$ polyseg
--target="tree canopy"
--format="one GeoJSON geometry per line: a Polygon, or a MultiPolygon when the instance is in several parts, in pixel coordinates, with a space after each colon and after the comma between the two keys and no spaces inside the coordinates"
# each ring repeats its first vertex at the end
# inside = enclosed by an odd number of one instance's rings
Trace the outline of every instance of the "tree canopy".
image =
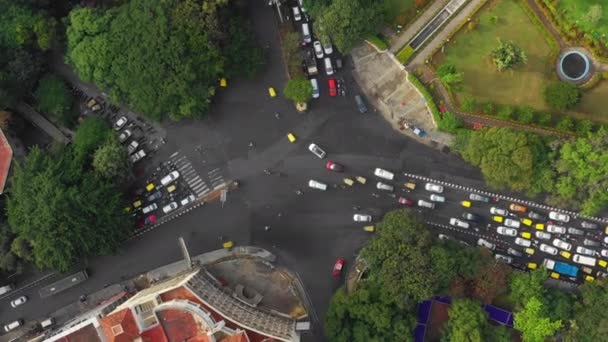
{"type": "Polygon", "coordinates": [[[519,47],[512,42],[506,42],[499,39],[499,45],[491,51],[491,56],[493,61],[498,70],[498,71],[502,71],[513,68],[519,64],[523,64],[527,62],[527,57],[524,51],[519,47]]]}
{"type": "Polygon", "coordinates": [[[543,305],[542,301],[535,297],[532,297],[526,304],[523,310],[514,314],[514,327],[522,332],[522,339],[526,342],[543,342],[548,337],[553,336],[558,329],[562,327],[562,323],[561,320],[553,321],[550,320],[543,309],[543,305]]]}
{"type": "Polygon", "coordinates": [[[62,124],[67,125],[71,124],[70,119],[72,119],[68,116],[72,102],[72,97],[71,97],[68,89],[63,81],[53,74],[48,74],[40,80],[38,87],[35,93],[38,103],[37,109],[42,112],[49,114],[62,124]]]}
{"type": "Polygon", "coordinates": [[[583,284],[581,299],[574,304],[574,319],[568,332],[569,341],[591,342],[604,340],[608,334],[608,310],[605,309],[608,307],[608,283],[604,280],[583,284]]]}
{"type": "Polygon", "coordinates": [[[478,342],[487,341],[484,337],[484,330],[486,329],[488,317],[486,313],[482,308],[478,301],[467,299],[455,299],[450,306],[448,313],[449,318],[446,330],[441,340],[447,342],[451,341],[474,342],[478,342]]]}
{"type": "Polygon", "coordinates": [[[165,1],[147,0],[134,0],[102,11],[89,8],[79,8],[72,11],[68,17],[67,40],[68,49],[67,59],[82,80],[93,82],[110,93],[113,102],[126,102],[142,113],[158,120],[168,117],[174,120],[202,117],[208,109],[219,78],[226,74],[235,75],[240,73],[249,74],[252,69],[259,64],[260,50],[252,50],[252,37],[240,31],[247,25],[222,18],[227,0],[169,0],[165,1]],[[238,54],[227,58],[222,52],[238,54]]]}
{"type": "Polygon", "coordinates": [[[581,96],[581,92],[579,88],[574,85],[564,82],[556,82],[548,85],[545,89],[543,93],[544,98],[546,103],[550,106],[558,110],[566,110],[571,108],[575,106],[580,100],[581,96]]]}
{"type": "Polygon", "coordinates": [[[289,99],[290,99],[296,103],[304,103],[308,102],[311,98],[313,89],[311,84],[309,80],[302,77],[298,77],[290,80],[287,83],[284,90],[284,96],[289,99]]]}

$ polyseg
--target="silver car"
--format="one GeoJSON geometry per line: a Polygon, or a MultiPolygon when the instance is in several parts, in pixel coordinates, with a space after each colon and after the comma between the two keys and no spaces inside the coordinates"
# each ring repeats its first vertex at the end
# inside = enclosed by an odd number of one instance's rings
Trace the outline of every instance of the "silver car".
{"type": "Polygon", "coordinates": [[[573,246],[569,243],[559,239],[554,239],[552,243],[555,247],[568,251],[570,251],[572,247],[573,246]]]}
{"type": "Polygon", "coordinates": [[[488,203],[490,202],[490,199],[488,197],[473,193],[472,193],[469,195],[469,199],[473,201],[478,201],[488,203]]]}
{"type": "Polygon", "coordinates": [[[519,221],[511,219],[505,219],[504,223],[505,225],[505,226],[513,228],[519,228],[521,223],[519,221]]]}
{"type": "Polygon", "coordinates": [[[549,214],[549,218],[553,220],[561,221],[566,223],[570,221],[570,217],[569,215],[553,211],[552,210],[549,214]]]}
{"type": "Polygon", "coordinates": [[[568,227],[567,231],[569,234],[576,235],[584,235],[584,231],[581,231],[583,230],[572,227],[568,227]]]}
{"type": "Polygon", "coordinates": [[[431,209],[433,209],[435,208],[435,204],[434,203],[423,200],[418,200],[418,203],[417,203],[419,207],[423,207],[431,209]]]}
{"type": "Polygon", "coordinates": [[[531,240],[525,239],[526,238],[517,237],[514,241],[515,244],[525,247],[530,247],[531,245],[531,240]]]}
{"type": "Polygon", "coordinates": [[[353,220],[356,222],[371,222],[372,218],[370,215],[362,214],[354,214],[353,216],[353,220]]]}
{"type": "Polygon", "coordinates": [[[517,250],[513,248],[508,248],[507,251],[508,254],[511,255],[519,257],[522,257],[523,255],[523,253],[518,250],[517,250]]]}
{"type": "Polygon", "coordinates": [[[311,143],[308,148],[309,148],[310,151],[319,158],[322,159],[326,156],[326,152],[319,147],[319,146],[314,143],[311,143]]]}
{"type": "Polygon", "coordinates": [[[445,197],[440,195],[435,194],[431,194],[430,196],[430,200],[434,202],[441,202],[441,203],[445,202],[445,197]]]}
{"type": "Polygon", "coordinates": [[[382,190],[388,191],[391,192],[394,190],[394,187],[391,185],[380,182],[377,182],[377,189],[382,190]]]}
{"type": "Polygon", "coordinates": [[[426,182],[425,187],[426,190],[431,192],[442,193],[444,190],[443,186],[437,184],[431,183],[427,183],[426,182]]]}
{"type": "Polygon", "coordinates": [[[565,234],[566,232],[566,228],[562,226],[552,225],[554,224],[548,224],[546,227],[548,232],[550,233],[561,234],[565,234]]]}
{"type": "Polygon", "coordinates": [[[596,229],[598,228],[598,224],[592,222],[586,221],[582,221],[581,223],[581,227],[585,229],[596,229]]]}
{"type": "Polygon", "coordinates": [[[393,180],[394,176],[394,174],[393,173],[386,170],[380,168],[376,168],[374,171],[374,175],[378,177],[383,178],[389,180],[393,180]]]}
{"type": "Polygon", "coordinates": [[[165,214],[169,213],[176,209],[178,206],[179,205],[175,202],[172,202],[167,205],[162,208],[164,209],[162,209],[165,214]]]}
{"type": "Polygon", "coordinates": [[[555,247],[547,245],[548,244],[541,243],[539,247],[540,250],[546,253],[553,255],[557,255],[558,251],[555,247]]]}
{"type": "Polygon", "coordinates": [[[471,225],[467,222],[460,220],[456,218],[450,218],[449,222],[450,224],[451,225],[456,227],[468,229],[470,226],[471,225]]]}
{"type": "Polygon", "coordinates": [[[536,238],[544,240],[550,240],[552,238],[551,234],[546,232],[540,231],[536,231],[535,234],[536,238]]]}
{"type": "Polygon", "coordinates": [[[495,260],[508,264],[510,264],[513,262],[513,258],[512,257],[499,254],[496,254],[495,256],[495,260]]]}
{"type": "Polygon", "coordinates": [[[489,249],[493,250],[497,247],[496,246],[495,244],[488,241],[482,238],[480,238],[477,243],[478,246],[485,247],[489,249]]]}
{"type": "Polygon", "coordinates": [[[595,256],[596,252],[594,250],[580,246],[579,245],[576,249],[576,252],[579,254],[590,256],[595,256]]]}
{"type": "Polygon", "coordinates": [[[505,217],[509,215],[509,211],[505,209],[495,207],[491,207],[490,209],[490,213],[494,215],[496,215],[505,216],[505,217]]]}
{"type": "Polygon", "coordinates": [[[21,296],[11,301],[11,305],[14,309],[15,308],[27,302],[27,297],[25,296],[21,296]]]}
{"type": "Polygon", "coordinates": [[[517,236],[517,230],[513,228],[503,227],[505,226],[499,226],[498,228],[497,226],[496,232],[501,235],[510,236],[514,237],[517,236]]]}

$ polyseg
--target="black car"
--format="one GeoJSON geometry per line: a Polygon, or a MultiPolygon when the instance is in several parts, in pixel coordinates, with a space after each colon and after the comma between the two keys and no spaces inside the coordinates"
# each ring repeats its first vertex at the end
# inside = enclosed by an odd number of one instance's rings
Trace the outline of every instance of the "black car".
{"type": "Polygon", "coordinates": [[[481,220],[481,218],[479,215],[467,212],[465,212],[460,216],[464,219],[468,221],[470,221],[477,222],[481,220]]]}
{"type": "Polygon", "coordinates": [[[531,219],[539,221],[544,221],[548,218],[546,216],[541,214],[537,212],[531,211],[529,211],[528,216],[531,219]]]}
{"type": "Polygon", "coordinates": [[[162,195],[161,191],[157,191],[147,197],[148,202],[152,202],[162,197],[162,195]]]}

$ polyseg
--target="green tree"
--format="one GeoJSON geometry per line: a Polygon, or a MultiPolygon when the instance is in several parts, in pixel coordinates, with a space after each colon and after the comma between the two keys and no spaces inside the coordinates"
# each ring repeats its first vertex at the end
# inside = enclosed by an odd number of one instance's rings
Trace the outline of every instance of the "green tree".
{"type": "Polygon", "coordinates": [[[479,342],[484,341],[484,333],[487,323],[487,314],[482,308],[479,302],[468,299],[455,299],[452,303],[448,312],[449,319],[447,323],[447,327],[441,340],[447,342],[451,341],[472,342],[479,342]]]}
{"type": "Polygon", "coordinates": [[[484,341],[501,342],[509,342],[513,341],[511,330],[501,325],[496,326],[488,324],[485,331],[484,336],[486,337],[484,341]]]}
{"type": "Polygon", "coordinates": [[[523,310],[514,314],[514,328],[522,332],[522,339],[526,342],[543,342],[548,337],[553,336],[558,329],[562,327],[562,323],[561,320],[553,321],[546,317],[541,300],[533,296],[526,304],[523,310]]]}
{"type": "Polygon", "coordinates": [[[4,0],[0,0],[0,46],[11,49],[27,46],[44,50],[48,50],[54,42],[55,37],[56,23],[53,19],[48,17],[42,12],[35,11],[28,6],[18,1],[4,0]]]}
{"type": "Polygon", "coordinates": [[[499,39],[499,46],[493,49],[491,53],[492,60],[499,71],[503,71],[507,69],[511,69],[515,67],[520,64],[525,64],[527,61],[527,57],[524,51],[512,42],[505,42],[499,39]]]}
{"type": "Polygon", "coordinates": [[[24,260],[32,261],[32,247],[28,241],[24,238],[19,236],[19,237],[15,238],[11,244],[11,248],[10,249],[13,254],[24,260]]]}
{"type": "Polygon", "coordinates": [[[110,179],[121,180],[125,180],[129,173],[129,167],[127,151],[120,143],[116,135],[114,134],[109,134],[106,139],[106,140],[94,153],[92,165],[97,173],[103,177],[110,179]]]}
{"type": "Polygon", "coordinates": [[[470,296],[479,300],[485,304],[490,304],[498,296],[506,292],[507,286],[507,279],[512,270],[505,263],[496,263],[488,252],[487,250],[481,253],[485,253],[485,261],[478,270],[476,275],[470,282],[470,296]]]}
{"type": "Polygon", "coordinates": [[[581,299],[574,304],[574,319],[568,332],[569,341],[591,342],[600,341],[604,341],[608,333],[608,310],[605,309],[608,307],[608,287],[606,281],[596,281],[582,285],[581,299]]]}
{"type": "Polygon", "coordinates": [[[72,99],[68,90],[64,82],[59,78],[52,74],[48,74],[41,79],[38,88],[35,93],[38,103],[37,107],[39,111],[51,114],[56,119],[61,123],[65,125],[70,126],[72,122],[69,122],[74,119],[69,116],[72,99]]]}
{"type": "Polygon", "coordinates": [[[502,105],[498,113],[498,117],[504,120],[508,120],[512,118],[514,116],[515,112],[515,108],[512,106],[508,105],[504,105],[503,107],[502,105]]]}
{"type": "Polygon", "coordinates": [[[529,300],[534,297],[537,298],[544,298],[546,291],[544,283],[547,278],[547,272],[545,268],[541,268],[528,273],[522,273],[516,272],[512,273],[509,282],[510,297],[518,309],[522,309],[529,300]]]}
{"type": "Polygon", "coordinates": [[[101,119],[97,117],[89,117],[83,121],[76,131],[73,142],[75,154],[80,157],[84,157],[90,155],[100,146],[106,141],[107,137],[111,132],[107,124],[101,119]]]}
{"type": "Polygon", "coordinates": [[[1,269],[7,272],[13,272],[17,271],[19,266],[19,262],[17,257],[14,253],[10,252],[8,252],[0,257],[0,269],[1,269]]]}
{"type": "Polygon", "coordinates": [[[482,107],[485,114],[490,115],[494,115],[496,111],[495,105],[493,103],[489,102],[485,103],[484,103],[482,107]]]}
{"type": "Polygon", "coordinates": [[[582,119],[584,120],[577,120],[575,130],[577,135],[585,137],[586,136],[593,131],[593,122],[587,119],[582,119]]]}
{"type": "Polygon", "coordinates": [[[538,124],[542,126],[547,126],[551,123],[552,117],[550,113],[539,113],[537,120],[538,124]]]}
{"type": "Polygon", "coordinates": [[[297,103],[305,103],[309,101],[312,97],[312,93],[313,89],[310,81],[302,77],[298,77],[290,80],[287,83],[284,90],[284,96],[289,99],[297,103]]]}
{"type": "Polygon", "coordinates": [[[446,86],[451,86],[462,82],[463,78],[462,73],[457,72],[455,64],[450,63],[441,64],[437,70],[437,75],[440,81],[446,86]]]}
{"type": "Polygon", "coordinates": [[[535,113],[534,109],[528,106],[525,106],[518,109],[518,120],[521,122],[525,124],[530,124],[534,122],[535,117],[535,113]]]}
{"type": "Polygon", "coordinates": [[[238,14],[230,18],[228,25],[228,33],[229,39],[224,54],[226,57],[226,76],[231,77],[245,76],[251,80],[261,69],[265,62],[263,52],[261,48],[255,44],[255,38],[251,30],[251,23],[238,14]]]}
{"type": "Polygon", "coordinates": [[[463,127],[463,121],[454,114],[450,112],[446,112],[442,114],[442,117],[438,124],[439,129],[448,132],[452,133],[456,133],[459,129],[463,127]]]}
{"type": "Polygon", "coordinates": [[[551,190],[554,182],[550,161],[550,152],[541,137],[527,133],[504,128],[491,128],[473,132],[456,146],[465,160],[480,168],[488,184],[499,189],[509,188],[518,191],[525,191],[531,194],[535,194],[551,190]]]}
{"type": "Polygon", "coordinates": [[[572,118],[565,116],[564,115],[556,124],[556,128],[559,130],[567,132],[572,132],[574,129],[574,122],[572,118]]]}
{"type": "Polygon", "coordinates": [[[556,82],[548,85],[544,90],[543,94],[545,101],[549,106],[558,110],[565,110],[569,109],[573,107],[580,102],[581,92],[579,88],[569,83],[563,82],[556,82]]]}
{"type": "Polygon", "coordinates": [[[573,310],[574,306],[577,301],[577,298],[574,294],[557,289],[553,288],[548,288],[545,297],[544,304],[547,308],[547,312],[548,318],[552,320],[552,321],[561,320],[562,322],[566,322],[571,320],[573,316],[573,310]]]}
{"type": "Polygon", "coordinates": [[[463,101],[461,105],[462,110],[466,112],[474,112],[476,111],[478,107],[478,103],[476,99],[472,97],[468,96],[467,96],[463,101]]]}

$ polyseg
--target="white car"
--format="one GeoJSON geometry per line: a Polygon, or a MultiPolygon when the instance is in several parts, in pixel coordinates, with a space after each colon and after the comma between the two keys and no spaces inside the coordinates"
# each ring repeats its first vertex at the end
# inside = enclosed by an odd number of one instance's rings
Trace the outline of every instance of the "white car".
{"type": "Polygon", "coordinates": [[[450,218],[449,223],[453,226],[462,228],[467,229],[470,227],[470,224],[467,222],[460,220],[456,218],[450,218]]]}
{"type": "Polygon", "coordinates": [[[131,163],[135,163],[139,161],[145,157],[146,155],[145,151],[142,149],[139,150],[139,151],[131,155],[129,158],[131,162],[131,163]]]}
{"type": "Polygon", "coordinates": [[[123,128],[128,122],[128,120],[126,116],[122,116],[115,122],[114,127],[114,129],[117,131],[123,128]]]}
{"type": "Polygon", "coordinates": [[[377,189],[382,190],[388,191],[391,192],[394,190],[394,187],[391,185],[380,182],[377,182],[377,189]]]}
{"type": "Polygon", "coordinates": [[[542,243],[541,243],[539,247],[539,249],[543,252],[553,255],[557,255],[558,251],[558,249],[552,246],[542,243]]]}
{"type": "Polygon", "coordinates": [[[314,51],[316,56],[318,59],[322,59],[324,56],[322,47],[320,42],[319,41],[315,41],[313,44],[314,51]]]}
{"type": "Polygon", "coordinates": [[[295,21],[297,22],[301,20],[302,18],[299,8],[296,6],[297,7],[292,7],[293,16],[295,21]]]}
{"type": "Polygon", "coordinates": [[[573,246],[569,243],[559,239],[554,239],[552,243],[555,247],[568,251],[570,251],[572,247],[573,246]]]}
{"type": "Polygon", "coordinates": [[[354,214],[353,216],[353,220],[356,222],[371,222],[372,218],[371,215],[361,214],[354,214]]]}
{"type": "Polygon", "coordinates": [[[569,215],[553,211],[552,210],[549,214],[549,218],[553,220],[564,222],[566,223],[570,221],[570,217],[569,215]]]}
{"type": "Polygon", "coordinates": [[[478,246],[485,247],[491,250],[493,250],[497,247],[496,246],[495,244],[488,241],[482,238],[480,238],[477,243],[478,246]]]}
{"type": "Polygon", "coordinates": [[[600,251],[600,255],[603,257],[608,257],[608,249],[603,249],[600,251]]]}
{"type": "Polygon", "coordinates": [[[526,247],[530,247],[531,245],[531,240],[526,239],[519,237],[517,237],[514,241],[514,243],[520,246],[526,247]]]}
{"type": "Polygon", "coordinates": [[[473,193],[470,193],[469,198],[470,200],[475,201],[483,202],[488,203],[490,202],[490,199],[488,197],[473,193]]]}
{"type": "Polygon", "coordinates": [[[501,235],[510,236],[514,237],[517,236],[517,230],[513,228],[503,227],[505,226],[499,226],[498,228],[497,226],[496,232],[501,235]]]}
{"type": "Polygon", "coordinates": [[[311,143],[308,148],[311,152],[319,158],[322,159],[326,156],[326,152],[323,150],[317,145],[315,143],[311,143]]]}
{"type": "Polygon", "coordinates": [[[314,180],[309,180],[308,186],[311,188],[312,188],[324,191],[327,189],[327,184],[314,180]]]}
{"type": "Polygon", "coordinates": [[[131,130],[127,129],[124,129],[119,135],[119,141],[120,143],[124,143],[132,134],[131,130]]]}
{"type": "Polygon", "coordinates": [[[443,186],[437,184],[431,183],[426,183],[425,185],[425,189],[428,191],[439,193],[442,193],[444,189],[443,186]]]}
{"type": "Polygon", "coordinates": [[[158,205],[155,203],[153,203],[147,206],[142,209],[143,214],[146,214],[150,212],[154,211],[158,209],[158,205]]]}
{"type": "Polygon", "coordinates": [[[450,240],[453,239],[449,236],[442,234],[438,234],[438,238],[441,240],[450,240]]]}
{"type": "Polygon", "coordinates": [[[27,297],[25,296],[21,296],[11,301],[11,306],[14,308],[23,304],[27,302],[27,297]]]}
{"type": "Polygon", "coordinates": [[[380,168],[376,168],[374,172],[374,174],[375,176],[389,180],[393,180],[394,179],[394,175],[393,173],[386,170],[380,168]]]}
{"type": "Polygon", "coordinates": [[[167,205],[163,207],[163,211],[165,214],[169,213],[174,210],[178,207],[178,204],[176,202],[172,202],[167,205]]]}
{"type": "Polygon", "coordinates": [[[505,217],[509,215],[509,211],[505,209],[495,207],[491,207],[490,209],[490,213],[494,215],[496,215],[505,216],[505,217]]]}
{"type": "Polygon", "coordinates": [[[521,224],[519,221],[511,219],[505,219],[504,223],[505,225],[505,226],[513,228],[519,228],[521,224]]]}
{"type": "Polygon", "coordinates": [[[331,44],[331,43],[327,42],[329,43],[323,44],[323,48],[326,55],[329,55],[333,53],[333,48],[331,44]]]}
{"type": "Polygon", "coordinates": [[[128,155],[130,155],[134,153],[139,146],[139,142],[135,140],[133,140],[127,147],[127,151],[128,155]]]}
{"type": "Polygon", "coordinates": [[[419,207],[423,207],[431,209],[434,209],[435,205],[434,203],[423,200],[418,200],[417,204],[418,204],[419,207]]]}
{"type": "Polygon", "coordinates": [[[551,234],[546,232],[540,231],[536,231],[535,234],[536,238],[544,240],[550,240],[552,238],[551,234]]]}
{"type": "Polygon", "coordinates": [[[608,236],[605,236],[603,240],[604,245],[605,244],[608,244],[608,236]]]}
{"type": "Polygon", "coordinates": [[[562,226],[559,226],[551,224],[547,224],[546,228],[549,233],[561,234],[565,234],[566,232],[566,228],[562,226]]]}
{"type": "Polygon", "coordinates": [[[173,171],[161,179],[161,181],[160,181],[163,186],[166,186],[174,181],[180,177],[180,175],[178,171],[173,171]]]}
{"type": "Polygon", "coordinates": [[[182,206],[186,205],[195,201],[195,196],[191,194],[187,197],[181,200],[180,203],[182,206]]]}
{"type": "Polygon", "coordinates": [[[430,196],[430,200],[434,202],[441,202],[441,203],[445,202],[445,197],[440,195],[435,194],[431,194],[430,196]]]}
{"type": "Polygon", "coordinates": [[[513,262],[513,258],[512,257],[499,254],[496,254],[495,256],[495,260],[508,264],[510,264],[513,262]]]}
{"type": "Polygon", "coordinates": [[[7,332],[9,332],[19,327],[23,324],[23,322],[22,320],[18,320],[13,322],[12,322],[8,324],[4,325],[4,330],[7,332]]]}
{"type": "Polygon", "coordinates": [[[579,254],[581,254],[589,256],[595,256],[596,252],[594,250],[580,246],[579,245],[576,249],[576,252],[579,254]]]}

